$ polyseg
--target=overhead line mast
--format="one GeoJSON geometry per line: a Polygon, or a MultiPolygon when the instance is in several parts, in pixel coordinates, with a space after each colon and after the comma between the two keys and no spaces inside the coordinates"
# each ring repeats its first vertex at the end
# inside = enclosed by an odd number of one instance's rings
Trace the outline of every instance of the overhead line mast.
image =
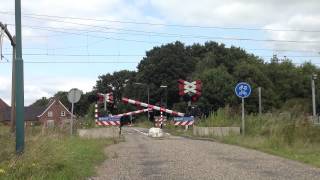
{"type": "MultiPolygon", "coordinates": [[[[15,132],[15,120],[16,116],[15,112],[16,108],[15,99],[16,101],[15,94],[15,76],[16,66],[15,62],[16,54],[16,40],[15,36],[12,36],[7,28],[7,25],[5,25],[0,22],[0,24],[1,30],[2,28],[9,39],[11,43],[12,47],[12,81],[11,98],[11,131],[12,133],[15,132]]],[[[1,55],[2,57],[2,54],[1,55]]]]}

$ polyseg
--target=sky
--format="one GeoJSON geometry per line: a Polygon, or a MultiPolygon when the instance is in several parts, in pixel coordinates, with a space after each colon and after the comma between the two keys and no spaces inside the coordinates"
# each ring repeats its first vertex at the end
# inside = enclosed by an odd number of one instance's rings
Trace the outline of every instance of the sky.
{"type": "MultiPolygon", "coordinates": [[[[22,1],[22,30],[25,89],[25,106],[42,97],[50,97],[58,91],[68,91],[72,88],[79,88],[85,92],[91,91],[99,76],[108,73],[125,69],[135,70],[140,60],[145,56],[145,52],[156,46],[174,42],[178,40],[188,45],[195,43],[204,43],[211,40],[224,44],[228,47],[233,46],[240,47],[268,61],[275,53],[279,58],[287,57],[291,59],[298,65],[304,62],[311,62],[320,65],[320,1],[316,0],[303,1],[299,0],[204,0],[101,0],[44,0],[22,1]]],[[[11,83],[11,62],[12,50],[8,38],[4,37],[2,49],[4,57],[0,61],[0,97],[8,103],[10,102],[11,83]]],[[[15,35],[14,20],[14,0],[0,0],[0,22],[7,24],[10,32],[15,35]]]]}

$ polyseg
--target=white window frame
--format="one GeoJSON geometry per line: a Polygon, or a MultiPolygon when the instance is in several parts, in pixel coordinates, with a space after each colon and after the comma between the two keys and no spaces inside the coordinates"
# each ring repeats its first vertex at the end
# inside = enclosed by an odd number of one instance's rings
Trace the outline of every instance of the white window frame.
{"type": "Polygon", "coordinates": [[[53,112],[52,111],[48,111],[47,116],[49,117],[53,117],[53,112]]]}
{"type": "Polygon", "coordinates": [[[54,120],[47,120],[46,122],[46,126],[49,128],[52,128],[56,125],[55,124],[54,120]]]}
{"type": "Polygon", "coordinates": [[[66,112],[65,111],[61,111],[60,115],[63,117],[67,116],[66,115],[66,112]]]}

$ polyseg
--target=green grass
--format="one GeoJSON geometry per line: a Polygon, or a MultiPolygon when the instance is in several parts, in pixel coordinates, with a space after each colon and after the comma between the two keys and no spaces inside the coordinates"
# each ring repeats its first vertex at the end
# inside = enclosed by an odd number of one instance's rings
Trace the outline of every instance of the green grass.
{"type": "Polygon", "coordinates": [[[215,139],[221,142],[229,144],[237,145],[248,148],[254,149],[265,152],[271,154],[276,155],[290,159],[295,160],[316,166],[320,168],[320,143],[315,143],[309,144],[311,143],[301,141],[297,141],[290,145],[282,143],[282,144],[271,139],[264,137],[259,136],[255,137],[251,136],[227,136],[225,137],[215,137],[215,139]]]}
{"type": "Polygon", "coordinates": [[[240,126],[241,122],[241,120],[239,117],[235,116],[231,117],[230,114],[230,108],[227,107],[223,109],[217,109],[219,110],[214,113],[210,114],[209,117],[200,119],[201,120],[197,122],[196,125],[202,127],[213,127],[217,126],[221,127],[232,126],[240,126]]]}
{"type": "Polygon", "coordinates": [[[14,154],[14,139],[8,132],[7,128],[0,127],[0,179],[84,179],[87,177],[94,175],[95,171],[94,167],[104,160],[106,157],[104,153],[104,147],[113,143],[113,140],[107,139],[82,139],[76,136],[72,137],[61,133],[52,132],[48,134],[42,135],[38,132],[27,130],[25,151],[22,155],[18,156],[14,154]]]}
{"type": "MultiPolygon", "coordinates": [[[[268,153],[310,164],[315,166],[320,167],[320,126],[315,126],[310,122],[306,116],[289,113],[275,113],[271,114],[265,114],[260,116],[256,115],[247,115],[245,119],[246,123],[246,136],[238,135],[233,135],[222,137],[206,137],[225,143],[232,144],[254,149],[268,153]]],[[[234,114],[231,113],[230,108],[226,107],[225,109],[220,109],[216,112],[208,117],[209,118],[199,120],[196,124],[198,126],[207,127],[240,126],[241,122],[240,115],[234,114]]],[[[169,128],[169,130],[173,135],[192,136],[194,137],[191,131],[184,131],[180,128],[169,128]]]]}

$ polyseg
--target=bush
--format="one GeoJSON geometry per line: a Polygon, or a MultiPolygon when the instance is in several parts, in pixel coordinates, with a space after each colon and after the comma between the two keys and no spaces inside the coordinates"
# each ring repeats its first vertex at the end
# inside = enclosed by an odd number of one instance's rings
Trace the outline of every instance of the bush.
{"type": "Polygon", "coordinates": [[[238,117],[232,115],[231,113],[231,109],[227,106],[225,108],[221,108],[217,110],[217,111],[210,114],[207,118],[203,118],[199,120],[196,124],[198,126],[208,127],[219,126],[239,126],[241,122],[241,119],[238,117]]]}
{"type": "MultiPolygon", "coordinates": [[[[245,120],[246,136],[260,136],[269,139],[270,145],[276,147],[281,145],[292,146],[297,142],[304,142],[304,144],[320,143],[320,127],[315,126],[308,120],[306,116],[292,114],[288,112],[282,113],[275,113],[271,114],[269,113],[261,115],[262,116],[252,114],[245,116],[245,120]]],[[[209,118],[202,119],[197,122],[197,125],[206,127],[215,126],[241,126],[241,115],[233,115],[229,107],[225,107],[227,108],[219,109],[214,113],[210,114],[209,118]]]]}

